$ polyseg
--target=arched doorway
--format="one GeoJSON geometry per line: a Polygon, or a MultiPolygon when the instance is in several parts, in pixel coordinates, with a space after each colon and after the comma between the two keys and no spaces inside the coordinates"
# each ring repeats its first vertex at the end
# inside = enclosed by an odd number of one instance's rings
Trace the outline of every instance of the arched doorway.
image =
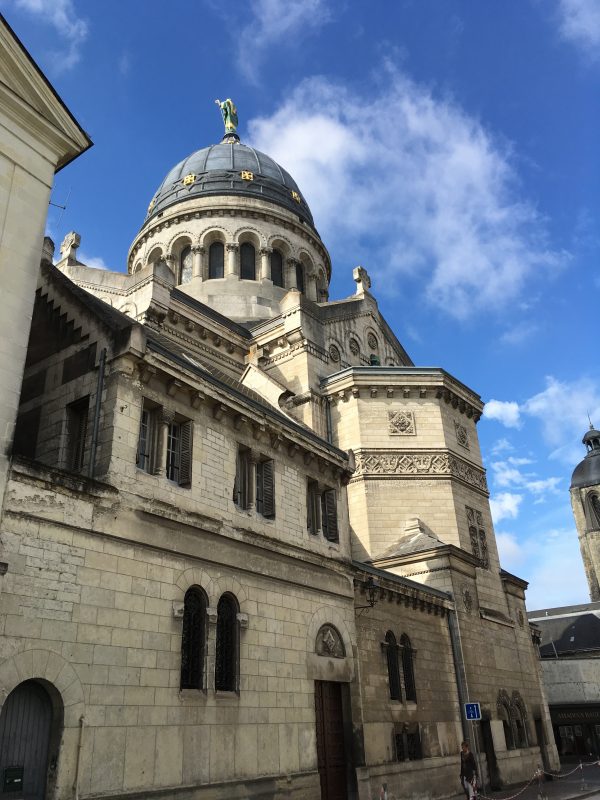
{"type": "Polygon", "coordinates": [[[41,684],[34,680],[27,680],[16,687],[9,695],[2,709],[0,720],[0,793],[14,793],[28,800],[44,800],[46,793],[50,741],[53,730],[53,704],[49,694],[41,684]]]}

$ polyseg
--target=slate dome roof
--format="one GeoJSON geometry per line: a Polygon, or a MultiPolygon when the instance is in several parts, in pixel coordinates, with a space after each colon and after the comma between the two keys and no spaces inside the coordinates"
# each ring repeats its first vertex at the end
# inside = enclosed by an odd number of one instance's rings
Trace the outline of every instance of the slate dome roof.
{"type": "Polygon", "coordinates": [[[223,142],[196,151],[171,169],[157,190],[150,204],[144,224],[174,204],[196,197],[225,195],[256,198],[267,200],[285,208],[299,217],[301,221],[310,225],[314,230],[314,222],[311,212],[298,187],[291,175],[267,155],[239,141],[235,135],[225,137],[223,142]]]}
{"type": "Polygon", "coordinates": [[[571,488],[582,488],[600,484],[600,431],[595,430],[590,424],[590,428],[585,434],[582,440],[583,444],[589,449],[585,457],[578,465],[573,472],[571,482],[571,488]]]}

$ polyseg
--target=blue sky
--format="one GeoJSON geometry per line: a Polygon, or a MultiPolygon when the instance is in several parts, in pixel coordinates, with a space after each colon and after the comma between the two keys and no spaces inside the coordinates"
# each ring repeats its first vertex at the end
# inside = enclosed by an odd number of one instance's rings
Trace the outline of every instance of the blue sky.
{"type": "Polygon", "coordinates": [[[124,0],[0,0],[0,9],[94,141],[95,147],[57,176],[52,200],[69,208],[49,210],[49,232],[58,244],[70,229],[82,233],[82,261],[124,270],[128,248],[142,222],[150,198],[170,167],[196,149],[219,140],[223,129],[214,98],[232,97],[238,106],[241,138],[275,157],[296,179],[308,201],[333,261],[332,298],[353,293],[352,268],[360,263],[369,270],[380,307],[417,365],[441,365],[480,393],[489,406],[479,425],[503,565],[531,582],[527,602],[531,609],[588,600],[568,492],[571,471],[585,453],[580,441],[589,415],[600,426],[600,379],[597,366],[600,288],[600,166],[598,93],[600,80],[600,0],[248,0],[244,2],[124,0]]]}

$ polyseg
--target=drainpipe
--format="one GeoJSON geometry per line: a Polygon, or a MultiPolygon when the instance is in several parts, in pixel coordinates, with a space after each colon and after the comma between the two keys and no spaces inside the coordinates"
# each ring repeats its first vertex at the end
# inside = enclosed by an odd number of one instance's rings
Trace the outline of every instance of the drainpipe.
{"type": "Polygon", "coordinates": [[[332,418],[331,417],[331,405],[330,398],[326,397],[325,402],[326,429],[326,438],[329,444],[333,444],[332,418]]]}
{"type": "Polygon", "coordinates": [[[460,707],[461,722],[464,740],[470,741],[472,750],[477,766],[477,774],[480,780],[482,776],[476,738],[473,723],[471,723],[471,731],[465,716],[465,703],[469,702],[468,689],[462,644],[458,622],[454,611],[448,610],[447,614],[449,631],[460,707]]]}
{"type": "Polygon", "coordinates": [[[80,729],[79,730],[79,738],[76,765],[76,769],[74,783],[73,787],[74,791],[74,800],[79,800],[79,788],[80,766],[84,737],[84,730],[86,722],[86,718],[83,714],[79,720],[80,729]]]}
{"type": "Polygon", "coordinates": [[[103,348],[100,355],[98,376],[95,405],[92,436],[90,458],[88,473],[89,478],[94,478],[97,445],[99,424],[101,401],[103,387],[106,358],[106,348],[103,348]]]}

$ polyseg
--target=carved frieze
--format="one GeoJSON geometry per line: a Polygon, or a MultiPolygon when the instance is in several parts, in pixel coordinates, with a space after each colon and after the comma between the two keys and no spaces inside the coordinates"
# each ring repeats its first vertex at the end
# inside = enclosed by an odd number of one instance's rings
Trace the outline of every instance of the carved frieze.
{"type": "Polygon", "coordinates": [[[388,416],[389,422],[388,431],[390,435],[416,435],[416,431],[414,413],[411,411],[403,411],[392,412],[388,412],[388,416]]]}
{"type": "Polygon", "coordinates": [[[360,476],[441,477],[455,477],[487,494],[488,490],[485,472],[452,453],[441,451],[375,451],[360,450],[355,451],[356,467],[354,477],[360,476]]]}

